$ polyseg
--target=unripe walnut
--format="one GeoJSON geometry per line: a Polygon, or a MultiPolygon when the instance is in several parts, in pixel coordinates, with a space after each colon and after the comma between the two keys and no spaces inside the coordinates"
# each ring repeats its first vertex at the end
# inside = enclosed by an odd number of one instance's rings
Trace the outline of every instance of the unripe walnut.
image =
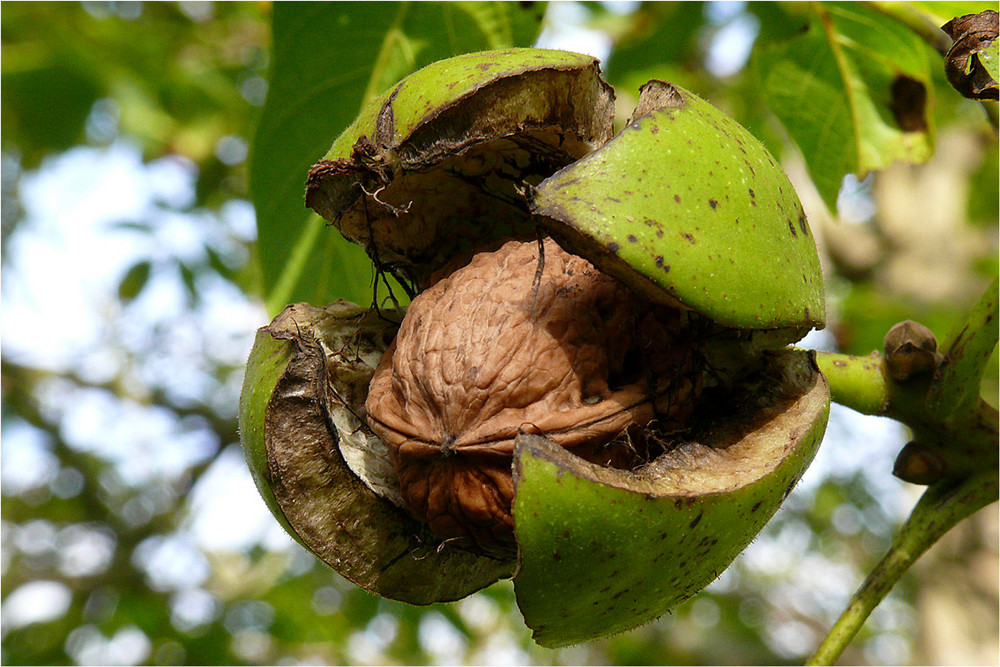
{"type": "Polygon", "coordinates": [[[614,95],[591,56],[536,49],[507,49],[450,58],[411,74],[371,102],[310,171],[305,202],[407,287],[416,295],[397,340],[399,315],[338,302],[322,307],[295,303],[258,331],[241,395],[240,434],[254,479],[272,511],[288,532],[346,578],[372,593],[414,604],[457,600],[502,578],[513,577],[517,603],[538,644],[554,648],[633,628],[668,611],[709,584],[761,530],[811,461],[825,429],[830,392],[810,353],[785,348],[824,320],[822,276],[812,235],[801,205],[777,163],[747,130],[687,90],[655,79],[642,87],[636,112],[613,137],[614,95]],[[509,245],[433,283],[471,249],[496,248],[502,238],[532,238],[541,230],[572,255],[547,242],[509,245]]]}
{"type": "Polygon", "coordinates": [[[656,420],[656,432],[678,428],[688,417],[700,387],[698,354],[683,341],[687,318],[677,310],[650,306],[617,281],[546,238],[541,259],[537,242],[510,241],[494,252],[480,252],[467,264],[421,293],[412,302],[393,345],[386,351],[371,381],[366,407],[370,427],[389,445],[403,497],[413,515],[440,536],[491,555],[510,557],[515,551],[511,505],[514,493],[511,466],[515,438],[520,430],[540,433],[586,460],[611,467],[631,468],[646,461],[650,442],[646,427],[656,420]]]}

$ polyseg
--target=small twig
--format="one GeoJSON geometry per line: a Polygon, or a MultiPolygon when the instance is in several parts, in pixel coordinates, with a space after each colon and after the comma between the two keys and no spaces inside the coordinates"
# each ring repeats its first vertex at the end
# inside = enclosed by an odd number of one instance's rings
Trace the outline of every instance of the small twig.
{"type": "Polygon", "coordinates": [[[807,664],[812,665],[830,665],[834,663],[862,626],[872,612],[914,562],[958,522],[996,500],[998,496],[998,479],[995,469],[955,482],[943,482],[928,488],[916,505],[906,523],[902,526],[889,550],[855,594],[848,606],[807,664]]]}
{"type": "Polygon", "coordinates": [[[889,405],[890,393],[889,385],[891,381],[880,354],[860,356],[817,351],[816,360],[821,371],[828,381],[831,392],[831,400],[863,414],[877,416],[886,416],[889,405]]]}

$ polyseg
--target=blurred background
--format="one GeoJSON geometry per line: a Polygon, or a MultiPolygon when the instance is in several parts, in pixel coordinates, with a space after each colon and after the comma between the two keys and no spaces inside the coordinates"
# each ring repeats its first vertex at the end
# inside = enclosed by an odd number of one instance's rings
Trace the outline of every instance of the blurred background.
{"type": "MultiPolygon", "coordinates": [[[[834,406],[828,434],[815,463],[767,529],[708,590],[653,624],[610,639],[554,651],[533,645],[505,581],[455,604],[418,608],[376,598],[341,579],[286,536],[257,495],[239,449],[235,417],[243,366],[257,327],[267,323],[256,259],[255,212],[248,193],[247,155],[268,88],[271,6],[265,3],[3,3],[0,18],[2,46],[2,376],[0,656],[4,664],[794,664],[810,654],[884,550],[921,491],[890,476],[895,455],[908,438],[905,427],[834,406]]],[[[803,346],[865,354],[880,347],[885,330],[899,319],[916,318],[942,337],[997,273],[997,144],[980,106],[954,95],[936,100],[937,142],[934,157],[921,167],[898,164],[862,181],[845,178],[835,212],[826,208],[777,125],[764,119],[756,125],[793,178],[820,241],[829,298],[828,329],[809,335],[803,346]]],[[[673,79],[743,119],[757,116],[747,62],[770,9],[757,3],[564,3],[550,4],[539,45],[593,53],[602,59],[627,117],[638,85],[652,76],[673,79]],[[616,68],[615,58],[649,46],[648,25],[655,25],[664,64],[654,71],[616,68]]],[[[875,613],[843,658],[845,664],[998,664],[998,517],[995,504],[959,526],[920,561],[875,613]]],[[[985,395],[996,396],[995,358],[985,395]]]]}

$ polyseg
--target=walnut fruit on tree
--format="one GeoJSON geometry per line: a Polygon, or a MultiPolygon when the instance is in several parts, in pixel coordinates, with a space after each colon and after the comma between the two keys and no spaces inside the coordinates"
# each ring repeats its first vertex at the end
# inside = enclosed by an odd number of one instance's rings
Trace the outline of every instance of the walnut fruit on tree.
{"type": "Polygon", "coordinates": [[[241,440],[258,489],[279,521],[296,539],[349,580],[379,595],[418,604],[459,599],[500,579],[512,577],[519,607],[537,642],[546,646],[567,645],[635,627],[665,612],[709,584],[760,531],[808,466],[825,429],[830,393],[810,354],[787,346],[824,322],[822,279],[811,229],[787,177],[759,141],[720,111],[682,88],[655,79],[642,87],[636,110],[623,129],[613,134],[614,95],[591,56],[535,49],[508,49],[457,56],[412,73],[367,106],[308,174],[306,203],[368,252],[379,272],[390,273],[414,296],[406,312],[346,304],[291,304],[258,334],[247,368],[240,408],[241,440]]]}

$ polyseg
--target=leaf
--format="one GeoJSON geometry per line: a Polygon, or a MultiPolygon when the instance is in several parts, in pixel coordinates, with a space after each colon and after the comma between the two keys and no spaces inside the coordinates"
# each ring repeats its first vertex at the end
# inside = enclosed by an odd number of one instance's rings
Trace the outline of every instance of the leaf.
{"type": "Polygon", "coordinates": [[[988,10],[978,14],[972,14],[956,17],[941,27],[954,41],[946,57],[945,70],[949,81],[956,90],[966,97],[977,99],[998,99],[998,88],[996,74],[996,46],[998,34],[998,13],[994,10],[988,10]],[[984,56],[986,62],[981,61],[984,56]]]}
{"type": "Polygon", "coordinates": [[[819,3],[806,31],[790,39],[761,45],[753,61],[768,104],[803,154],[813,180],[828,206],[834,210],[842,178],[850,172],[860,176],[899,160],[921,164],[932,154],[933,133],[928,112],[932,94],[931,76],[925,48],[917,35],[906,27],[858,3],[819,3]]]}
{"type": "Polygon", "coordinates": [[[118,291],[119,300],[123,303],[129,302],[136,298],[148,282],[151,270],[151,265],[149,261],[140,261],[130,268],[119,282],[118,291]]]}
{"type": "MultiPolygon", "coordinates": [[[[654,76],[665,77],[664,71],[688,69],[697,71],[697,67],[684,68],[684,64],[691,65],[699,56],[697,39],[704,22],[704,2],[665,3],[655,2],[642,4],[632,16],[629,28],[617,41],[605,68],[607,78],[618,91],[637,96],[639,86],[654,76]]],[[[676,80],[675,72],[671,72],[669,81],[682,85],[688,82],[676,80]]]]}
{"type": "Polygon", "coordinates": [[[980,62],[988,74],[992,77],[994,81],[1000,81],[1000,63],[998,63],[998,51],[1000,51],[1000,41],[994,40],[983,50],[979,54],[979,58],[980,62]]]}
{"type": "MultiPolygon", "coordinates": [[[[35,167],[45,154],[67,149],[83,140],[85,122],[92,106],[101,93],[100,84],[83,68],[70,63],[52,63],[34,67],[17,68],[17,64],[4,69],[2,93],[3,123],[9,131],[4,133],[4,149],[16,140],[18,149],[23,153],[26,167],[35,167]]],[[[19,55],[19,51],[14,51],[12,61],[19,55]]]]}
{"type": "Polygon", "coordinates": [[[344,240],[339,233],[305,208],[303,198],[308,168],[324,154],[338,134],[350,124],[366,100],[373,98],[403,76],[433,61],[463,52],[508,46],[531,45],[538,31],[545,3],[461,2],[379,3],[347,2],[343,3],[276,3],[273,12],[273,52],[268,95],[253,143],[250,169],[251,193],[256,210],[263,291],[272,316],[288,303],[302,300],[321,305],[342,297],[365,305],[373,300],[373,267],[362,249],[344,240]]]}
{"type": "Polygon", "coordinates": [[[986,10],[996,8],[996,2],[976,0],[961,0],[957,1],[945,0],[919,0],[914,2],[900,3],[908,5],[915,11],[939,28],[954,17],[970,14],[977,14],[986,10]]]}

